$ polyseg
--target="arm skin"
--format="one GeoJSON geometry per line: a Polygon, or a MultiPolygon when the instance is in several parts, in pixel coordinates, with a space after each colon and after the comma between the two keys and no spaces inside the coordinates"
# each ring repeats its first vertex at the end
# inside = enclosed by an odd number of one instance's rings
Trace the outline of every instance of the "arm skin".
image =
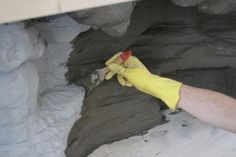
{"type": "Polygon", "coordinates": [[[180,98],[177,107],[180,108],[193,115],[197,118],[211,125],[236,133],[236,100],[228,96],[224,95],[220,93],[209,90],[197,88],[182,84],[180,91],[180,98]]]}

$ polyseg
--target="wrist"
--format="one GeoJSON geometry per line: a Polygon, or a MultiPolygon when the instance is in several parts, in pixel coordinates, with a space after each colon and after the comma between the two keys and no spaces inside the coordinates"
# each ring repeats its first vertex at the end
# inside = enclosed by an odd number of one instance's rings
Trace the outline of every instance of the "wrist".
{"type": "Polygon", "coordinates": [[[180,97],[180,90],[182,83],[174,80],[162,77],[155,75],[154,75],[152,80],[151,92],[150,92],[153,96],[158,98],[162,100],[162,101],[166,103],[169,108],[174,111],[175,110],[180,97]]]}

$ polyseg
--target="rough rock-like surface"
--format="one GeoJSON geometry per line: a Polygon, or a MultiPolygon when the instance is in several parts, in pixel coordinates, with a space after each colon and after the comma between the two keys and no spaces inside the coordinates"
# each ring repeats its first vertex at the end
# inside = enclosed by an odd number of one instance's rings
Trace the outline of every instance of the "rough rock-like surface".
{"type": "MultiPolygon", "coordinates": [[[[92,26],[95,29],[100,29],[107,33],[108,35],[116,37],[119,37],[125,34],[130,23],[130,17],[133,11],[136,2],[126,2],[128,3],[124,3],[107,6],[79,11],[74,12],[69,14],[71,15],[70,16],[80,23],[92,26]]],[[[173,3],[179,6],[186,7],[192,7],[197,6],[198,10],[205,13],[212,14],[228,14],[228,13],[236,11],[236,2],[233,0],[171,0],[173,3]]]]}
{"type": "Polygon", "coordinates": [[[173,2],[177,5],[184,7],[195,6],[207,0],[172,0],[172,2],[173,2]]]}
{"type": "MultiPolygon", "coordinates": [[[[68,65],[69,71],[67,75],[69,82],[81,85],[79,80],[95,69],[103,67],[105,60],[115,53],[127,49],[131,49],[144,63],[153,73],[163,75],[168,74],[169,76],[191,84],[220,91],[234,96],[230,91],[236,91],[230,86],[235,84],[235,75],[231,75],[236,67],[236,48],[235,29],[236,25],[235,21],[236,15],[232,13],[224,16],[220,15],[210,15],[199,12],[197,8],[187,7],[185,8],[177,6],[170,1],[162,0],[145,0],[137,4],[132,15],[130,25],[125,35],[119,38],[114,38],[99,30],[91,30],[79,35],[74,42],[74,51],[71,55],[68,65]],[[212,83],[218,77],[222,78],[220,84],[212,83]],[[201,73],[203,77],[194,77],[194,73],[201,73]],[[214,72],[208,73],[204,70],[206,67],[208,70],[213,69],[214,72]],[[196,72],[193,72],[193,69],[202,69],[196,72]],[[229,92],[225,92],[227,88],[230,88],[229,92]],[[226,70],[221,71],[217,71],[222,68],[226,70]]],[[[120,139],[139,134],[148,129],[163,122],[159,105],[161,102],[154,98],[141,93],[133,88],[127,88],[121,87],[114,81],[106,81],[92,92],[86,96],[82,112],[82,118],[77,121],[71,131],[68,141],[68,146],[66,153],[68,157],[85,157],[100,145],[113,142],[120,139]]]]}
{"type": "MultiPolygon", "coordinates": [[[[127,2],[125,3],[117,4],[113,5],[96,8],[89,9],[70,13],[70,16],[80,23],[84,24],[89,25],[96,29],[100,29],[107,33],[107,34],[111,36],[118,37],[124,35],[130,23],[130,17],[133,11],[136,2],[127,2]]],[[[197,6],[198,10],[205,13],[212,14],[228,14],[228,13],[236,11],[236,2],[233,0],[171,0],[173,3],[179,6],[186,7],[190,7],[197,6]]]]}
{"type": "Polygon", "coordinates": [[[85,10],[74,12],[70,14],[70,16],[80,23],[84,24],[89,25],[96,29],[101,29],[105,32],[109,34],[111,36],[122,36],[126,31],[129,25],[131,15],[135,5],[135,2],[126,2],[128,3],[123,3],[112,5],[96,8],[85,10]]]}
{"type": "Polygon", "coordinates": [[[177,5],[184,7],[194,6],[198,6],[198,10],[205,13],[214,14],[225,14],[236,11],[236,2],[233,0],[172,0],[172,2],[173,2],[177,5]]]}
{"type": "Polygon", "coordinates": [[[160,106],[155,99],[147,95],[141,93],[134,89],[122,88],[118,83],[112,82],[106,82],[105,84],[98,88],[93,91],[89,96],[85,98],[84,102],[84,106],[82,111],[83,115],[79,121],[79,125],[75,125],[70,134],[69,143],[69,148],[67,151],[68,156],[79,157],[85,157],[100,145],[105,143],[109,143],[125,138],[129,137],[136,134],[141,134],[145,130],[147,130],[161,123],[163,123],[162,116],[160,113],[160,106]]]}
{"type": "Polygon", "coordinates": [[[199,11],[211,14],[226,14],[231,12],[236,11],[236,2],[231,0],[209,0],[203,3],[198,6],[199,10],[199,11]]]}
{"type": "Polygon", "coordinates": [[[193,69],[178,71],[173,74],[173,73],[170,74],[166,77],[169,77],[183,82],[186,84],[191,85],[202,88],[206,88],[212,90],[224,93],[232,97],[236,98],[236,69],[226,68],[205,68],[203,69],[193,69]]]}

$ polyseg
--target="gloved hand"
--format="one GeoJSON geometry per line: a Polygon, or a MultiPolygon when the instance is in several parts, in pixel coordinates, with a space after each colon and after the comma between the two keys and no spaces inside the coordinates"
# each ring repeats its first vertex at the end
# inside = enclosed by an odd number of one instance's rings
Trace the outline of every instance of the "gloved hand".
{"type": "Polygon", "coordinates": [[[139,59],[133,56],[129,57],[124,63],[120,65],[112,63],[118,56],[119,58],[120,53],[117,53],[112,57],[105,63],[110,70],[111,71],[106,74],[105,79],[109,80],[110,79],[116,74],[117,74],[118,81],[122,86],[126,86],[131,87],[132,85],[139,90],[145,93],[153,96],[162,100],[167,104],[170,109],[174,111],[178,102],[179,98],[179,91],[182,84],[182,83],[166,78],[161,77],[157,75],[155,75],[149,72],[149,71],[143,64],[139,59]]]}

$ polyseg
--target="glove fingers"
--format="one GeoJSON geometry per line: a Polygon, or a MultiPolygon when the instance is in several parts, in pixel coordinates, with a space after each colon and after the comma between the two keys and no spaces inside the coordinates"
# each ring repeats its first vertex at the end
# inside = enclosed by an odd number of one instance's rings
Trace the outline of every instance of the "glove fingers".
{"type": "Polygon", "coordinates": [[[115,72],[111,71],[109,71],[105,76],[105,78],[106,80],[110,80],[115,74],[115,72]]]}
{"type": "Polygon", "coordinates": [[[124,66],[132,69],[133,68],[143,68],[147,70],[148,70],[145,66],[137,57],[133,56],[132,56],[128,58],[128,60],[124,62],[124,66]]]}
{"type": "Polygon", "coordinates": [[[122,66],[117,64],[112,63],[107,66],[112,72],[113,72],[117,74],[119,74],[123,76],[127,75],[126,74],[125,72],[126,70],[127,69],[122,66]]]}
{"type": "Polygon", "coordinates": [[[122,76],[121,75],[117,75],[117,79],[119,83],[123,86],[132,87],[132,84],[122,76]]]}
{"type": "Polygon", "coordinates": [[[114,55],[109,59],[105,62],[105,65],[108,65],[112,63],[112,61],[113,63],[115,59],[120,56],[122,52],[119,52],[114,55]]]}
{"type": "Polygon", "coordinates": [[[126,82],[126,81],[123,76],[119,75],[117,75],[117,79],[119,83],[123,86],[125,86],[126,82]]]}
{"type": "Polygon", "coordinates": [[[126,81],[126,85],[124,86],[131,87],[134,85],[127,80],[126,81]]]}

